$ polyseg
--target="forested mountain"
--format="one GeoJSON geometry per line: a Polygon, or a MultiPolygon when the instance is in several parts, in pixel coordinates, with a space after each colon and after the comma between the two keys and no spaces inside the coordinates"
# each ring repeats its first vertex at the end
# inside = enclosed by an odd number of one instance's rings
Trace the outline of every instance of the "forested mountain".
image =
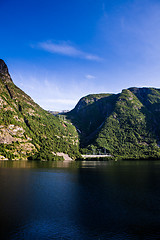
{"type": "Polygon", "coordinates": [[[11,78],[6,65],[4,61],[0,59],[0,159],[21,159],[52,160],[63,159],[62,152],[67,154],[74,159],[79,156],[78,135],[76,130],[74,126],[70,123],[59,118],[44,110],[39,106],[26,94],[14,84],[11,78]]]}
{"type": "Polygon", "coordinates": [[[67,114],[68,119],[75,125],[80,136],[80,145],[82,153],[92,153],[105,152],[109,153],[115,157],[124,158],[160,158],[160,150],[159,146],[160,140],[160,89],[150,88],[131,88],[123,90],[120,94],[95,94],[84,97],[80,100],[74,109],[67,114]]]}
{"type": "Polygon", "coordinates": [[[4,61],[0,59],[0,160],[9,159],[13,159],[54,160],[63,159],[62,155],[67,154],[73,159],[80,158],[79,146],[81,153],[108,153],[117,158],[160,158],[160,89],[150,88],[131,88],[123,90],[118,94],[94,94],[84,97],[80,100],[72,111],[65,113],[66,117],[60,118],[60,115],[54,116],[50,113],[44,110],[38,105],[26,94],[14,84],[11,78],[6,65],[4,61]]]}

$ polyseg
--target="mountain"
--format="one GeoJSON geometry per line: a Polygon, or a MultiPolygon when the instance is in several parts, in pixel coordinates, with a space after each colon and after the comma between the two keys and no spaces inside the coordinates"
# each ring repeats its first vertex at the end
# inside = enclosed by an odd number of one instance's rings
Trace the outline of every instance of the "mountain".
{"type": "Polygon", "coordinates": [[[152,88],[131,88],[122,90],[120,94],[92,94],[82,98],[72,111],[55,116],[44,110],[38,105],[26,94],[14,84],[9,73],[8,68],[4,61],[0,58],[0,160],[9,159],[17,160],[21,159],[46,160],[58,160],[69,157],[75,159],[80,157],[79,148],[82,153],[108,153],[117,158],[129,159],[146,158],[160,158],[160,89],[152,88]]]}
{"type": "Polygon", "coordinates": [[[64,154],[68,154],[73,160],[79,156],[78,135],[76,130],[74,126],[68,121],[64,119],[57,116],[54,116],[50,113],[44,110],[38,105],[26,94],[14,84],[9,73],[8,68],[4,61],[0,58],[0,160],[7,159],[12,159],[19,160],[17,159],[54,160],[63,159],[64,154]]]}
{"type": "Polygon", "coordinates": [[[67,118],[71,120],[74,125],[75,125],[80,136],[80,147],[82,153],[110,153],[112,156],[120,158],[159,158],[160,156],[160,89],[150,88],[130,88],[122,90],[122,92],[118,94],[93,94],[82,98],[73,110],[67,113],[67,118]]]}

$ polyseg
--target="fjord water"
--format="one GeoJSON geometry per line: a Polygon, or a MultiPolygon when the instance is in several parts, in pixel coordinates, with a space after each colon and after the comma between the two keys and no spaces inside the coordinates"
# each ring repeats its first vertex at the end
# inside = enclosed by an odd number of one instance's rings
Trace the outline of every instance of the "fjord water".
{"type": "Polygon", "coordinates": [[[115,162],[111,161],[105,162],[48,162],[0,161],[0,239],[67,239],[84,240],[95,239],[99,240],[104,239],[159,239],[160,235],[160,161],[131,161],[115,162]]]}

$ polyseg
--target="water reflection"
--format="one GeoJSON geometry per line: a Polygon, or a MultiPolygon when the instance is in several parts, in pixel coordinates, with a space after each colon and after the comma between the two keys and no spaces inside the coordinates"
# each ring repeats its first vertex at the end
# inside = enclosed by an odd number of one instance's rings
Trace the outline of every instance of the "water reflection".
{"type": "MultiPolygon", "coordinates": [[[[159,204],[160,198],[160,185],[159,183],[160,163],[147,162],[125,162],[113,163],[113,162],[97,165],[101,168],[93,168],[92,171],[88,168],[83,169],[79,167],[79,185],[83,186],[79,194],[79,201],[77,205],[82,207],[79,215],[77,214],[81,223],[88,231],[90,235],[94,232],[95,234],[103,239],[104,235],[107,239],[116,236],[126,234],[128,239],[136,239],[140,237],[147,239],[147,235],[151,239],[157,239],[154,237],[159,236],[160,212],[159,204]],[[158,167],[154,167],[156,163],[158,167]]],[[[89,167],[91,163],[84,163],[88,166],[89,167]]],[[[95,164],[91,164],[92,168],[95,164]]]]}
{"type": "Polygon", "coordinates": [[[27,168],[43,168],[41,169],[50,168],[76,168],[80,166],[82,162],[68,161],[50,161],[52,162],[46,161],[25,161],[19,160],[21,161],[0,161],[0,168],[27,168]]]}
{"type": "MultiPolygon", "coordinates": [[[[118,162],[112,161],[26,161],[20,160],[18,161],[0,161],[0,168],[45,168],[98,168],[98,167],[102,169],[104,166],[104,170],[106,167],[113,166],[115,170],[116,168],[114,167],[118,166],[118,172],[120,165],[123,169],[126,165],[126,171],[128,166],[131,167],[136,167],[134,166],[143,167],[141,168],[148,166],[149,168],[156,165],[159,166],[160,166],[160,161],[116,161],[118,162]]],[[[139,170],[141,169],[140,167],[139,170]]]]}
{"type": "Polygon", "coordinates": [[[1,194],[0,203],[0,212],[1,232],[5,237],[0,239],[79,239],[91,240],[104,239],[158,239],[160,232],[159,228],[160,222],[160,162],[115,162],[111,161],[103,162],[38,162],[16,161],[11,162],[7,161],[0,161],[0,190],[1,194]]]}

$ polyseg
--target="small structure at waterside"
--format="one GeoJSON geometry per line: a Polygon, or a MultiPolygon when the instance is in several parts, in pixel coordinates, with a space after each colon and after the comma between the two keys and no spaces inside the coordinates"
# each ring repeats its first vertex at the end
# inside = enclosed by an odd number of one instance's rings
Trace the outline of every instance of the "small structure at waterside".
{"type": "Polygon", "coordinates": [[[108,154],[104,155],[105,154],[101,155],[91,155],[87,154],[89,155],[82,155],[83,160],[84,159],[91,158],[99,158],[112,157],[112,156],[108,154]]]}

